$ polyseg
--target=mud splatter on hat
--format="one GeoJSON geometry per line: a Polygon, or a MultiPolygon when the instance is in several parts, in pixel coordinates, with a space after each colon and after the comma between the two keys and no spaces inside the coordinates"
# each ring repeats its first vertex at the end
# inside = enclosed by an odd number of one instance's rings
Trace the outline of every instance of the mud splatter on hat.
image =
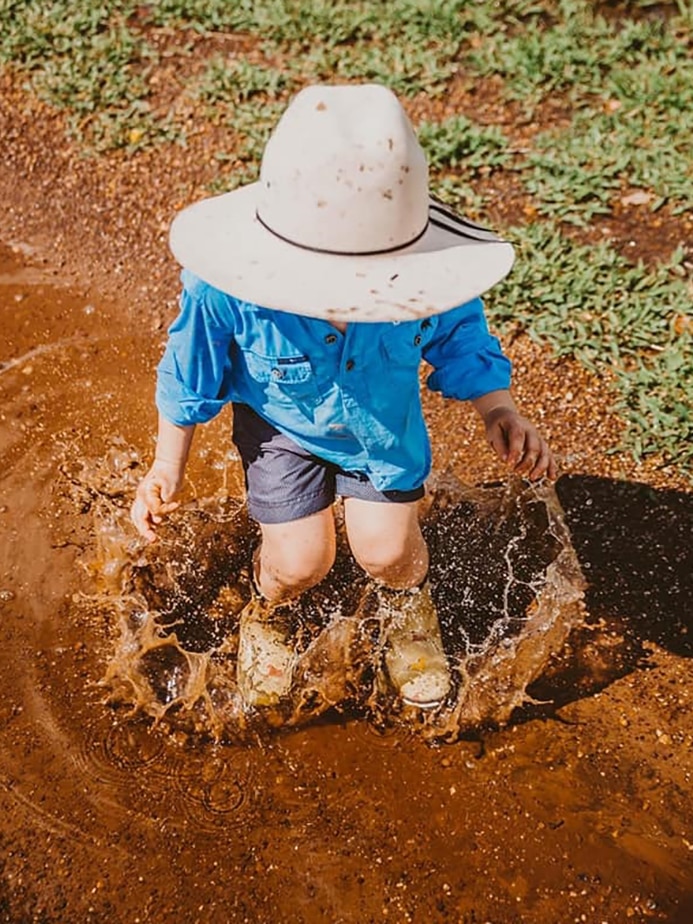
{"type": "Polygon", "coordinates": [[[509,273],[514,257],[511,245],[429,197],[427,160],[398,98],[382,85],[368,85],[310,86],[298,93],[280,119],[264,151],[259,181],[189,206],[176,217],[171,228],[171,249],[180,263],[220,290],[266,307],[337,321],[403,321],[440,313],[480,295],[509,273]]]}

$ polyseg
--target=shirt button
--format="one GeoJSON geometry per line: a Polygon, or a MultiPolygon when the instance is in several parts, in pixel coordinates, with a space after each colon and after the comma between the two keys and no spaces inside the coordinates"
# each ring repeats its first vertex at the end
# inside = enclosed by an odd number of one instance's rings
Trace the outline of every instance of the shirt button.
{"type": "Polygon", "coordinates": [[[414,339],[414,345],[417,346],[421,344],[422,340],[422,336],[417,334],[414,339]]]}
{"type": "Polygon", "coordinates": [[[271,374],[274,379],[282,379],[284,374],[282,369],[277,368],[276,367],[272,369],[271,374]]]}
{"type": "Polygon", "coordinates": [[[355,365],[355,361],[352,359],[348,359],[345,364],[345,367],[347,371],[352,371],[355,365]]]}
{"type": "Polygon", "coordinates": [[[325,336],[325,343],[330,344],[334,344],[337,340],[337,335],[331,333],[325,336]]]}

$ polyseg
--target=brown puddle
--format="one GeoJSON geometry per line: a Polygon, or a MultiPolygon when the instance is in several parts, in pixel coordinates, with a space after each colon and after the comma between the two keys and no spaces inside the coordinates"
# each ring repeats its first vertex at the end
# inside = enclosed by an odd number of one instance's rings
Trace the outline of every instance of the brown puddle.
{"type": "Polygon", "coordinates": [[[126,509],[113,504],[113,496],[130,497],[140,467],[134,452],[111,455],[122,470],[106,479],[83,468],[78,484],[82,490],[89,483],[106,510],[98,514],[98,577],[104,591],[83,601],[120,627],[121,635],[105,678],[114,702],[125,704],[174,726],[233,742],[270,727],[288,727],[309,723],[330,710],[371,721],[379,727],[413,724],[424,739],[455,741],[465,732],[506,721],[527,699],[526,689],[581,621],[582,578],[553,489],[515,484],[471,490],[449,478],[437,486],[424,525],[433,554],[431,581],[454,677],[454,691],[437,711],[402,710],[381,663],[385,628],[378,617],[377,590],[355,566],[343,542],[334,569],[320,587],[304,596],[295,617],[300,627],[299,654],[292,693],[279,707],[249,714],[237,690],[235,676],[239,613],[251,600],[247,566],[255,537],[240,498],[209,499],[181,512],[155,545],[145,549],[133,540],[126,509]]]}
{"type": "Polygon", "coordinates": [[[580,561],[578,566],[553,492],[514,485],[470,491],[453,478],[439,479],[425,523],[434,558],[433,582],[449,653],[461,667],[454,699],[422,721],[402,712],[378,676],[378,629],[358,634],[369,615],[369,590],[344,552],[331,578],[306,603],[321,626],[305,639],[300,685],[286,711],[264,722],[243,713],[233,684],[234,611],[247,597],[241,571],[254,535],[240,506],[240,476],[223,419],[200,432],[184,510],[158,545],[145,549],[126,522],[131,491],[151,450],[153,373],[162,335],[127,328],[117,308],[60,287],[53,274],[6,248],[0,254],[2,341],[0,357],[0,626],[3,664],[0,673],[0,921],[7,922],[425,922],[688,921],[693,910],[693,839],[691,667],[691,495],[572,474],[557,485],[580,561]],[[579,622],[580,565],[588,581],[586,597],[590,627],[570,629],[579,622]]]}

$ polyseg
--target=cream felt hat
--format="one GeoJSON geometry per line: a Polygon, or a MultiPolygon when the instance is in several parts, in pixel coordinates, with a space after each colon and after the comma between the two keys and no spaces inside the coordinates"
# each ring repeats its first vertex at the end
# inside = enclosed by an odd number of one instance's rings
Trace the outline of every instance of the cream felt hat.
{"type": "Polygon", "coordinates": [[[259,181],[222,195],[202,200],[180,212],[171,226],[170,245],[178,261],[208,283],[240,299],[266,307],[336,321],[404,321],[439,313],[468,301],[489,289],[509,272],[514,259],[511,245],[429,197],[428,170],[424,154],[397,97],[382,85],[310,86],[298,93],[280,119],[264,151],[259,181]]]}

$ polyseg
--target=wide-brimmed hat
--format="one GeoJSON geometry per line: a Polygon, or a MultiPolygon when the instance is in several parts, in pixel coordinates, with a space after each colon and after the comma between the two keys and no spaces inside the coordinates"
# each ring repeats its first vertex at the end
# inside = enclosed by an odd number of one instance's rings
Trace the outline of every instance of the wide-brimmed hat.
{"type": "Polygon", "coordinates": [[[337,321],[404,321],[439,313],[470,300],[490,288],[508,273],[514,260],[511,245],[429,197],[427,160],[396,96],[382,85],[369,85],[311,86],[299,92],[284,112],[264,150],[259,181],[225,194],[202,200],[180,212],[172,224],[170,242],[176,259],[205,281],[237,298],[267,307],[337,321]]]}

